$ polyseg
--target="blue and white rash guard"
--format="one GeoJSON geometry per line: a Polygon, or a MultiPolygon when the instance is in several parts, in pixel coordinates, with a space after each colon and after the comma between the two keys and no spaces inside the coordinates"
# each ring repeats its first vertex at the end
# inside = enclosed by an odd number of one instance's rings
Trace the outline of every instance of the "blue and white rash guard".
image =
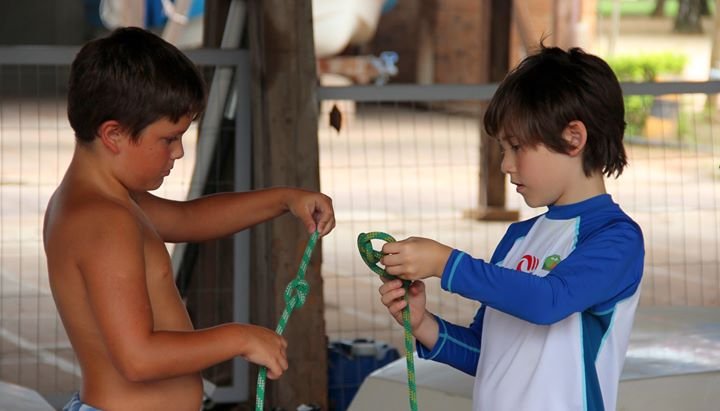
{"type": "Polygon", "coordinates": [[[446,363],[476,377],[473,397],[474,411],[512,411],[615,410],[617,389],[639,296],[639,286],[643,270],[644,247],[641,229],[606,193],[575,204],[549,207],[545,214],[510,225],[489,263],[472,257],[459,250],[453,250],[444,270],[441,282],[443,289],[483,303],[469,328],[439,319],[439,337],[432,350],[417,343],[419,357],[446,363]]]}

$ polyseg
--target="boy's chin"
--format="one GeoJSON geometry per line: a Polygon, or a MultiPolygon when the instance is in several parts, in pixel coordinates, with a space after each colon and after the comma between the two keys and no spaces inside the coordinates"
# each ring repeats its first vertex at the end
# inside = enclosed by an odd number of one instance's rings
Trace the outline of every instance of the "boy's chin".
{"type": "Polygon", "coordinates": [[[159,189],[161,187],[164,180],[164,179],[158,183],[154,185],[153,186],[153,187],[145,191],[153,191],[159,189]]]}
{"type": "Polygon", "coordinates": [[[142,191],[153,191],[159,189],[162,185],[164,181],[164,176],[157,181],[149,184],[145,187],[144,187],[142,191]]]}
{"type": "Polygon", "coordinates": [[[524,196],[524,200],[527,206],[528,206],[532,208],[537,208],[547,206],[549,203],[540,199],[535,199],[529,198],[524,196]]]}

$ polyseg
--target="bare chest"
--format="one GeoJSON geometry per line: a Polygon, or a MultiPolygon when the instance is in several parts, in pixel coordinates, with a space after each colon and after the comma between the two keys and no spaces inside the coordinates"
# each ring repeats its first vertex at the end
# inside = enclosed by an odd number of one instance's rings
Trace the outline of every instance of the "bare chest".
{"type": "Polygon", "coordinates": [[[144,232],[144,243],[145,269],[147,289],[153,313],[153,317],[156,330],[191,330],[192,326],[187,312],[175,283],[170,256],[165,244],[153,228],[145,223],[144,232]]]}

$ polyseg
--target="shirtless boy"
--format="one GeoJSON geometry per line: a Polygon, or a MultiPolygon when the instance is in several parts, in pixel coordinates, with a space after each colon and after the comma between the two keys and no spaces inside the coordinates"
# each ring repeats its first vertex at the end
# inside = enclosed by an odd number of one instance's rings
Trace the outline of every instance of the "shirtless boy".
{"type": "Polygon", "coordinates": [[[48,204],[44,227],[44,240],[52,294],[83,373],[82,388],[65,409],[140,410],[199,410],[202,404],[202,369],[237,356],[268,368],[268,378],[277,379],[288,368],[285,340],[271,330],[248,324],[230,323],[195,331],[175,285],[165,242],[197,242],[229,235],[289,211],[298,217],[310,232],[326,235],[335,225],[331,199],[322,194],[293,188],[276,188],[240,193],[222,193],[190,201],[169,201],[147,192],[157,189],[183,154],[182,135],[205,107],[205,86],[195,66],[176,48],[151,33],[134,27],[115,30],[110,36],[85,44],[71,66],[67,114],[76,136],[76,147],[67,172],[48,204]]]}

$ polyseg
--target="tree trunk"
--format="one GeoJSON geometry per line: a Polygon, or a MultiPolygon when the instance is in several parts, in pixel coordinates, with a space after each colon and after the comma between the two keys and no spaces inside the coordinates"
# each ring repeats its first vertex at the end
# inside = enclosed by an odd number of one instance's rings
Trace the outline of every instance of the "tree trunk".
{"type": "Polygon", "coordinates": [[[674,31],[680,33],[702,33],[703,31],[701,23],[701,10],[702,8],[701,3],[705,0],[679,0],[678,5],[678,12],[675,21],[674,31]]]}
{"type": "MultiPolygon", "coordinates": [[[[501,157],[496,142],[486,134],[482,122],[482,118],[486,105],[484,103],[480,117],[480,132],[481,136],[479,188],[478,209],[470,212],[470,216],[479,220],[494,221],[517,221],[519,214],[517,210],[509,210],[505,208],[505,191],[506,177],[500,169],[501,157]]],[[[498,82],[502,80],[509,70],[510,30],[512,19],[512,3],[504,0],[494,0],[483,3],[483,19],[486,24],[482,34],[481,43],[486,54],[485,63],[482,67],[481,81],[490,82],[498,82]]]]}
{"type": "MultiPolygon", "coordinates": [[[[292,186],[314,190],[319,190],[318,109],[316,68],[313,35],[311,0],[248,0],[251,59],[252,63],[253,129],[253,187],[292,186]]],[[[290,366],[280,380],[267,382],[265,399],[268,409],[296,410],[299,404],[315,404],[327,410],[327,346],[325,332],[323,286],[320,274],[322,240],[319,242],[307,269],[306,278],[311,290],[304,305],[293,313],[284,334],[288,342],[287,355],[290,366]]],[[[284,291],[289,282],[294,279],[309,237],[304,226],[293,216],[287,214],[252,228],[251,323],[275,329],[285,306],[284,291]]],[[[252,380],[254,394],[254,374],[252,380]]]]}
{"type": "Polygon", "coordinates": [[[711,16],[710,1],[711,0],[702,0],[700,6],[701,7],[700,11],[700,15],[704,17],[711,16]]]}
{"type": "Polygon", "coordinates": [[[665,17],[665,12],[664,10],[666,1],[664,0],[656,0],[655,5],[655,7],[652,13],[651,12],[651,17],[665,17]]]}

